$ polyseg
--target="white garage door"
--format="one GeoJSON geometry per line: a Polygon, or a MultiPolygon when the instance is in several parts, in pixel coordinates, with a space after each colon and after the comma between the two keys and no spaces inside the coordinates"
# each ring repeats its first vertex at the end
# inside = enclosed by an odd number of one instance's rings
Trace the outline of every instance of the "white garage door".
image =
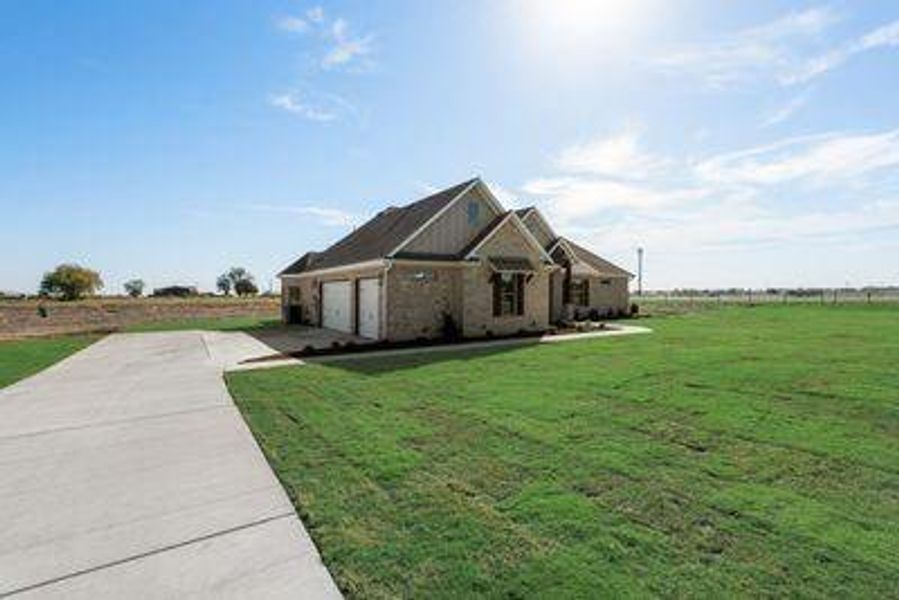
{"type": "Polygon", "coordinates": [[[358,280],[359,290],[358,304],[359,310],[359,335],[368,338],[375,339],[379,339],[379,323],[380,289],[379,280],[376,278],[367,278],[358,280]]]}
{"type": "Polygon", "coordinates": [[[350,282],[346,281],[324,282],[322,288],[322,326],[326,328],[351,333],[352,322],[351,317],[351,291],[350,282]]]}

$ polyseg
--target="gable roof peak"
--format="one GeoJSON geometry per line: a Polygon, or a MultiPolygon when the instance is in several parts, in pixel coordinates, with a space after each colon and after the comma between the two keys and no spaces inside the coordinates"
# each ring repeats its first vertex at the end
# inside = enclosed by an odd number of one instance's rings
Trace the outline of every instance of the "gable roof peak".
{"type": "Polygon", "coordinates": [[[369,220],[323,251],[314,255],[314,260],[296,261],[280,274],[295,274],[308,271],[331,268],[390,256],[395,251],[434,217],[476,182],[481,180],[473,178],[436,192],[403,206],[390,206],[382,210],[369,220]]]}

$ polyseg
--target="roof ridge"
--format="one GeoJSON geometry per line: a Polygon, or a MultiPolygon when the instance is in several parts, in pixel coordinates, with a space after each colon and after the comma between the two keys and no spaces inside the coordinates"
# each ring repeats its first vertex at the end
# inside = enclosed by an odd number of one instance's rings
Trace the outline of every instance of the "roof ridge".
{"type": "Polygon", "coordinates": [[[298,274],[306,271],[336,267],[385,257],[398,245],[452,201],[465,189],[481,179],[478,176],[443,189],[399,207],[387,207],[319,253],[314,261],[295,261],[280,274],[298,274]]]}

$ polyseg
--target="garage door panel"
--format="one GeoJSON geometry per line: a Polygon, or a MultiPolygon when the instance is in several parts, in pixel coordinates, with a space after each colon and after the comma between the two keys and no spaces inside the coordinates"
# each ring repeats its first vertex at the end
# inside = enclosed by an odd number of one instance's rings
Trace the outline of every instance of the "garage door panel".
{"type": "Polygon", "coordinates": [[[359,335],[366,338],[375,339],[379,339],[380,303],[380,294],[381,288],[379,278],[365,278],[358,281],[359,288],[358,305],[358,311],[359,335]]]}
{"type": "Polygon", "coordinates": [[[351,304],[351,287],[349,281],[323,282],[322,289],[322,327],[348,333],[352,333],[351,304]]]}

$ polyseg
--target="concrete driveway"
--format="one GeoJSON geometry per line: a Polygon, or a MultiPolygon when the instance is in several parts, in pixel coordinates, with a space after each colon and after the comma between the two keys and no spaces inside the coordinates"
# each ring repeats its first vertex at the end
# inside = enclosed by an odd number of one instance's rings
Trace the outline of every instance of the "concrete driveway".
{"type": "Polygon", "coordinates": [[[115,334],[41,373],[0,391],[0,597],[33,598],[327,598],[340,596],[315,548],[229,396],[221,378],[223,366],[270,350],[245,334],[174,333],[115,334]]]}

